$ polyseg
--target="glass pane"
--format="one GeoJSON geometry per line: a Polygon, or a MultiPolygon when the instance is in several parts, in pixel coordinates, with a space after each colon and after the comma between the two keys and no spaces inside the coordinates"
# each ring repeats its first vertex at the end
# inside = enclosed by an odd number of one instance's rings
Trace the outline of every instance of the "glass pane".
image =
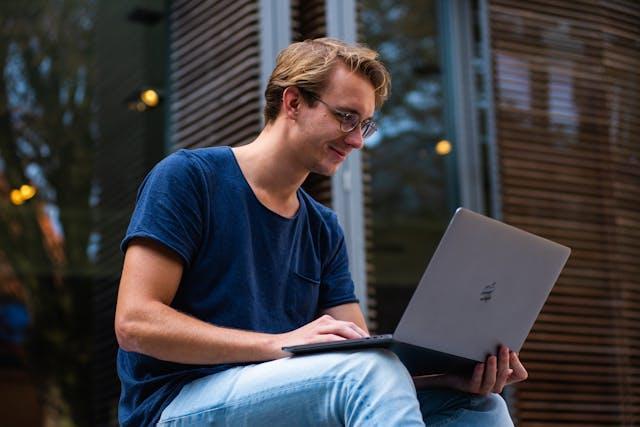
{"type": "Polygon", "coordinates": [[[152,17],[165,12],[152,0],[137,2],[135,7],[127,3],[98,0],[57,1],[35,0],[24,2],[0,2],[0,62],[2,69],[0,92],[0,387],[3,391],[0,407],[4,425],[94,425],[107,422],[113,415],[119,389],[114,367],[113,307],[122,261],[117,245],[124,232],[140,177],[164,154],[163,108],[142,104],[138,97],[142,89],[153,87],[160,93],[164,83],[164,23],[152,17]],[[151,9],[141,9],[146,2],[151,9]]]}
{"type": "Polygon", "coordinates": [[[435,7],[435,2],[422,0],[398,2],[387,0],[364,0],[361,16],[363,42],[380,53],[392,76],[392,95],[378,115],[379,132],[366,142],[366,156],[372,178],[370,187],[372,223],[371,235],[372,245],[367,255],[373,266],[370,286],[374,288],[377,307],[378,332],[392,332],[417,284],[445,228],[456,202],[454,160],[451,146],[444,138],[443,92],[435,7]]]}

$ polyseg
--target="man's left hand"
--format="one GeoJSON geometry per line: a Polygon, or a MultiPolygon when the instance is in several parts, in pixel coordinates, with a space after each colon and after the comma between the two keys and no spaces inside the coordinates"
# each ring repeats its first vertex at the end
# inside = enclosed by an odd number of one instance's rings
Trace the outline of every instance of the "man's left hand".
{"type": "Polygon", "coordinates": [[[501,393],[505,386],[511,384],[523,381],[527,379],[528,373],[519,359],[517,353],[510,351],[507,347],[502,346],[499,351],[497,356],[493,355],[488,357],[485,363],[478,363],[475,368],[471,377],[462,377],[458,375],[449,374],[433,377],[419,377],[413,378],[417,388],[433,386],[447,387],[470,393],[482,395],[486,395],[490,393],[501,393]]]}

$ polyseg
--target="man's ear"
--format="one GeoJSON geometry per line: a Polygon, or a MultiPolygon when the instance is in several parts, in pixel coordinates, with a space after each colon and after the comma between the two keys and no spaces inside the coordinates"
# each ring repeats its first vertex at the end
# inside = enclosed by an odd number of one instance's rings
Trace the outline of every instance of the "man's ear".
{"type": "Polygon", "coordinates": [[[301,93],[299,89],[295,86],[291,86],[286,88],[283,92],[282,99],[282,109],[285,114],[287,118],[295,120],[297,118],[301,105],[304,101],[301,93]]]}

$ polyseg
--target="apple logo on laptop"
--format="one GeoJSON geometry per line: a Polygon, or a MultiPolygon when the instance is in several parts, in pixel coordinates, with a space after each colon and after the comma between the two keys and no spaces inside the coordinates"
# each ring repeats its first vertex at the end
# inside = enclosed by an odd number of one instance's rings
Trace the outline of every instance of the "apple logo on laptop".
{"type": "Polygon", "coordinates": [[[481,292],[481,295],[480,300],[484,302],[488,302],[492,297],[492,295],[495,290],[496,286],[496,282],[494,282],[489,285],[485,286],[481,292]]]}

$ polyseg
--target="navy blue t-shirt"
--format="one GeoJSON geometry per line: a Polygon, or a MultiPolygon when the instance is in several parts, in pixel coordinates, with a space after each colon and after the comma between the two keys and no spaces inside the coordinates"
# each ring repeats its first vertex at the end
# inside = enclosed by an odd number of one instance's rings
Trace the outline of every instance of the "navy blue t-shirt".
{"type": "MultiPolygon", "coordinates": [[[[273,212],[260,203],[245,179],[230,147],[178,151],[161,161],[144,180],[139,190],[135,209],[121,247],[124,252],[133,238],[149,238],[161,243],[179,255],[184,265],[183,275],[171,307],[214,325],[267,333],[283,333],[305,325],[316,317],[319,310],[356,301],[342,231],[333,212],[315,201],[301,189],[296,193],[301,206],[293,218],[285,218],[273,212]]],[[[155,424],[163,410],[185,384],[198,378],[227,369],[234,365],[189,365],[162,361],[149,356],[120,349],[117,357],[118,372],[122,387],[119,408],[119,420],[122,425],[137,426],[155,424]]]]}

